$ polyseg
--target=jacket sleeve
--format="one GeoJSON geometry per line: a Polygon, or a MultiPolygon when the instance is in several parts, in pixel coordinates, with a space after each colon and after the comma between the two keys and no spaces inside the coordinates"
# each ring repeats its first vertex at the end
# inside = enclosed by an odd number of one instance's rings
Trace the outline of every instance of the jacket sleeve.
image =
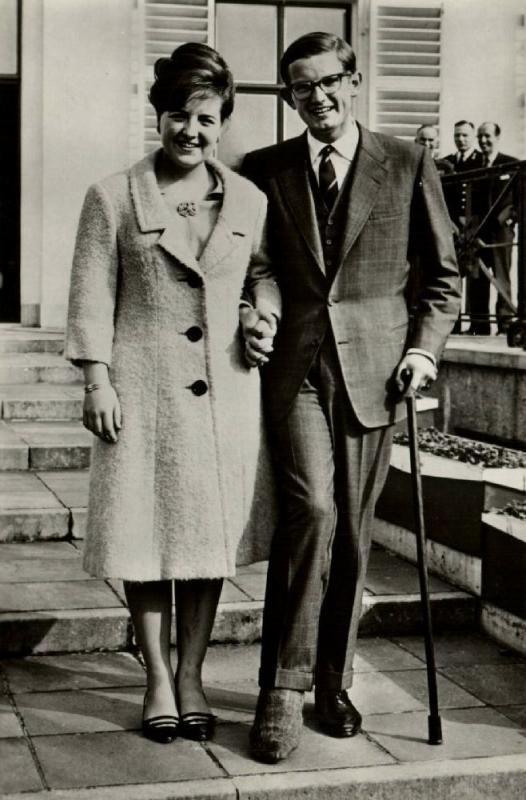
{"type": "Polygon", "coordinates": [[[281,294],[273,270],[268,250],[266,229],[267,221],[267,202],[265,197],[261,195],[260,209],[256,223],[250,262],[248,267],[242,299],[251,303],[257,309],[263,312],[272,314],[279,320],[281,316],[281,294]]]}
{"type": "Polygon", "coordinates": [[[419,288],[414,325],[408,343],[408,348],[417,348],[431,352],[438,361],[460,310],[461,287],[449,216],[445,203],[439,177],[428,150],[424,150],[414,191],[412,210],[410,238],[410,248],[420,267],[419,288]]]}
{"type": "Polygon", "coordinates": [[[99,183],[88,190],[81,213],[76,240],[71,277],[65,352],[66,358],[76,363],[87,360],[111,364],[118,267],[117,229],[114,210],[107,193],[99,183]]]}

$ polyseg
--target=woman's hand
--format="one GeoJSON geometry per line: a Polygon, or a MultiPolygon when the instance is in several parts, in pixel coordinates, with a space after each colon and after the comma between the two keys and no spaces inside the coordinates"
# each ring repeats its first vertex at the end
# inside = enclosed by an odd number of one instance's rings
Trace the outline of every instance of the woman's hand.
{"type": "Polygon", "coordinates": [[[92,391],[85,394],[83,410],[83,423],[86,428],[104,441],[114,443],[118,442],[118,434],[122,426],[120,402],[112,385],[107,381],[92,391]]]}

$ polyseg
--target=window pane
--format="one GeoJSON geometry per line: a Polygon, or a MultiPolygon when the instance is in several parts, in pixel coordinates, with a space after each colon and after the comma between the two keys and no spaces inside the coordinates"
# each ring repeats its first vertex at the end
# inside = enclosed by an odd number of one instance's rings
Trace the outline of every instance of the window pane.
{"type": "Polygon", "coordinates": [[[342,9],[318,9],[310,7],[293,7],[285,9],[285,46],[304,34],[315,31],[323,31],[336,34],[344,38],[345,36],[345,11],[342,9]]]}
{"type": "Polygon", "coordinates": [[[0,74],[9,75],[13,75],[17,73],[17,4],[16,0],[0,0],[0,74]]]}
{"type": "Polygon", "coordinates": [[[229,166],[237,166],[245,153],[251,150],[273,144],[276,140],[276,113],[278,98],[273,95],[252,95],[239,93],[236,97],[235,109],[228,128],[224,132],[219,145],[218,152],[219,158],[229,166]]]}
{"type": "Polygon", "coordinates": [[[285,109],[284,120],[284,138],[290,138],[298,135],[306,130],[306,126],[299,116],[297,112],[289,107],[288,105],[284,104],[285,109]]]}
{"type": "Polygon", "coordinates": [[[217,3],[216,8],[216,36],[217,48],[229,65],[237,82],[276,83],[277,42],[277,21],[276,8],[271,6],[260,6],[249,3],[243,5],[230,3],[217,3]]]}

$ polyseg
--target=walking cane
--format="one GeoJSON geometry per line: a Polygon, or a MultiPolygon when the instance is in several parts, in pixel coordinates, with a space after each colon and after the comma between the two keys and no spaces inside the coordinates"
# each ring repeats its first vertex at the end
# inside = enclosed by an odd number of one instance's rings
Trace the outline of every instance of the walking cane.
{"type": "Polygon", "coordinates": [[[411,391],[406,397],[406,401],[408,416],[408,427],[414,514],[415,518],[418,567],[423,620],[429,703],[428,730],[428,743],[432,745],[438,745],[442,743],[442,728],[438,705],[438,694],[432,625],[428,583],[426,541],[424,521],[422,487],[420,465],[418,454],[418,436],[415,394],[411,391]]]}

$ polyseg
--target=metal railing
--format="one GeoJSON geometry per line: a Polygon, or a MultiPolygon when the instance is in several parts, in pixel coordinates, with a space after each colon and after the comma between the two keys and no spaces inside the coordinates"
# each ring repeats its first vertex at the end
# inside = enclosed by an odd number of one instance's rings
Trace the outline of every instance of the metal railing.
{"type": "Polygon", "coordinates": [[[463,309],[454,332],[490,334],[496,323],[498,332],[506,333],[508,345],[526,348],[526,161],[513,161],[497,166],[444,175],[441,179],[445,197],[453,224],[456,251],[461,272],[465,279],[463,309]],[[490,286],[494,287],[496,299],[496,313],[490,313],[490,286]]]}

